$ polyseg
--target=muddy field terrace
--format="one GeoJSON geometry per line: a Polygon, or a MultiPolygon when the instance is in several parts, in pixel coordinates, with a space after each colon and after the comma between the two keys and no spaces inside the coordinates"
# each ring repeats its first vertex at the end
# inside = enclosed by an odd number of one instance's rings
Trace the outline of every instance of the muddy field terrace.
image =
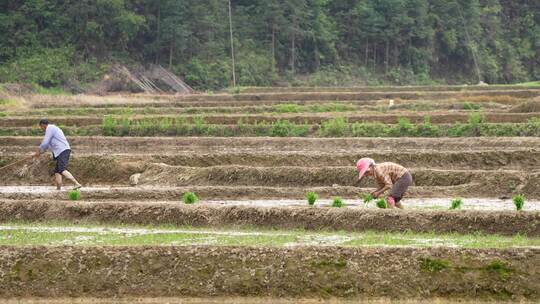
{"type": "Polygon", "coordinates": [[[234,93],[179,95],[122,94],[102,96],[76,95],[14,95],[0,102],[0,297],[24,299],[30,303],[51,301],[66,304],[74,297],[93,303],[112,298],[157,303],[169,301],[231,303],[314,303],[326,298],[344,302],[361,300],[398,303],[472,301],[540,301],[540,86],[427,86],[423,87],[276,88],[243,88],[234,93]],[[358,182],[357,160],[364,157],[401,164],[411,172],[414,182],[402,202],[404,209],[380,209],[375,202],[364,203],[363,196],[376,188],[373,178],[358,182]],[[79,194],[72,193],[68,180],[60,192],[51,183],[55,165],[49,152],[37,160],[28,159],[42,141],[43,131],[36,125],[44,117],[64,131],[72,148],[69,171],[83,184],[79,194]],[[312,191],[315,202],[311,206],[305,196],[312,191]],[[524,198],[524,205],[517,210],[520,198],[524,198]],[[344,206],[335,207],[338,197],[344,206]]]}

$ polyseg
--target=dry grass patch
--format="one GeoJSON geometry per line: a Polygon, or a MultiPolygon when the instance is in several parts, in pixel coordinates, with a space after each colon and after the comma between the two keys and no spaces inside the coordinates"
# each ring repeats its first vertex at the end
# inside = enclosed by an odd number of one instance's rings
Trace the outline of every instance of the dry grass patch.
{"type": "Polygon", "coordinates": [[[458,99],[462,102],[477,103],[492,103],[509,104],[513,105],[523,101],[524,100],[523,98],[519,98],[507,95],[478,95],[480,96],[475,96],[465,97],[458,99]]]}

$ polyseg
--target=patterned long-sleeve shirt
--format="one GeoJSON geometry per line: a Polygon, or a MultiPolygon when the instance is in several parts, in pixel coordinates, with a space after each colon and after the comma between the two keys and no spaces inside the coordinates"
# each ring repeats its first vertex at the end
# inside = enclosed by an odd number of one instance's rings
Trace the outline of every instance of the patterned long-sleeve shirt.
{"type": "Polygon", "coordinates": [[[375,179],[381,188],[385,186],[391,186],[408,171],[406,168],[398,164],[390,162],[383,162],[385,163],[376,164],[374,168],[374,175],[375,179]]]}

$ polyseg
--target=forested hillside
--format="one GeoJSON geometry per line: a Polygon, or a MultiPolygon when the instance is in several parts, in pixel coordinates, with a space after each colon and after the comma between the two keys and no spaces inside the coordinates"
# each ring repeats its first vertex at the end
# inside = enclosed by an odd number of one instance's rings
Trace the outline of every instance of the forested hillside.
{"type": "MultiPolygon", "coordinates": [[[[232,26],[235,52],[237,85],[274,85],[278,83],[323,85],[392,83],[397,84],[428,84],[434,82],[457,83],[512,83],[540,79],[540,0],[248,0],[232,0],[232,26]]],[[[229,16],[229,2],[224,0],[4,0],[0,2],[0,82],[27,82],[49,87],[61,86],[70,81],[86,83],[96,80],[112,63],[119,62],[128,65],[158,63],[184,77],[187,83],[199,89],[215,89],[230,86],[232,73],[229,16]]]]}

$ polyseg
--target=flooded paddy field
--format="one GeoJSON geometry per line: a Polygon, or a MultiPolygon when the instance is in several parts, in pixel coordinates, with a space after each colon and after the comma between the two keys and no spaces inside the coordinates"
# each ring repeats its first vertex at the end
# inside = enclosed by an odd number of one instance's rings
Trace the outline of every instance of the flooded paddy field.
{"type": "Polygon", "coordinates": [[[69,200],[69,184],[61,191],[54,190],[50,179],[55,164],[49,156],[0,170],[0,297],[8,303],[348,303],[460,303],[537,301],[540,297],[540,90],[536,87],[484,87],[424,87],[247,89],[239,94],[200,94],[189,96],[148,95],[76,96],[17,96],[9,107],[0,106],[0,168],[25,158],[36,149],[43,136],[34,123],[44,116],[65,130],[73,151],[69,169],[83,184],[79,199],[69,200]],[[414,182],[403,201],[404,210],[383,210],[362,201],[362,195],[374,190],[374,181],[357,182],[356,160],[365,157],[402,164],[411,172],[414,182]],[[193,205],[184,204],[181,197],[191,191],[200,199],[193,205]],[[524,194],[525,206],[518,212],[512,198],[524,194]],[[310,207],[305,199],[308,192],[317,193],[318,200],[310,207]],[[449,210],[453,199],[463,198],[459,210],[449,210]],[[335,196],[343,200],[343,208],[331,207],[335,196]]]}

